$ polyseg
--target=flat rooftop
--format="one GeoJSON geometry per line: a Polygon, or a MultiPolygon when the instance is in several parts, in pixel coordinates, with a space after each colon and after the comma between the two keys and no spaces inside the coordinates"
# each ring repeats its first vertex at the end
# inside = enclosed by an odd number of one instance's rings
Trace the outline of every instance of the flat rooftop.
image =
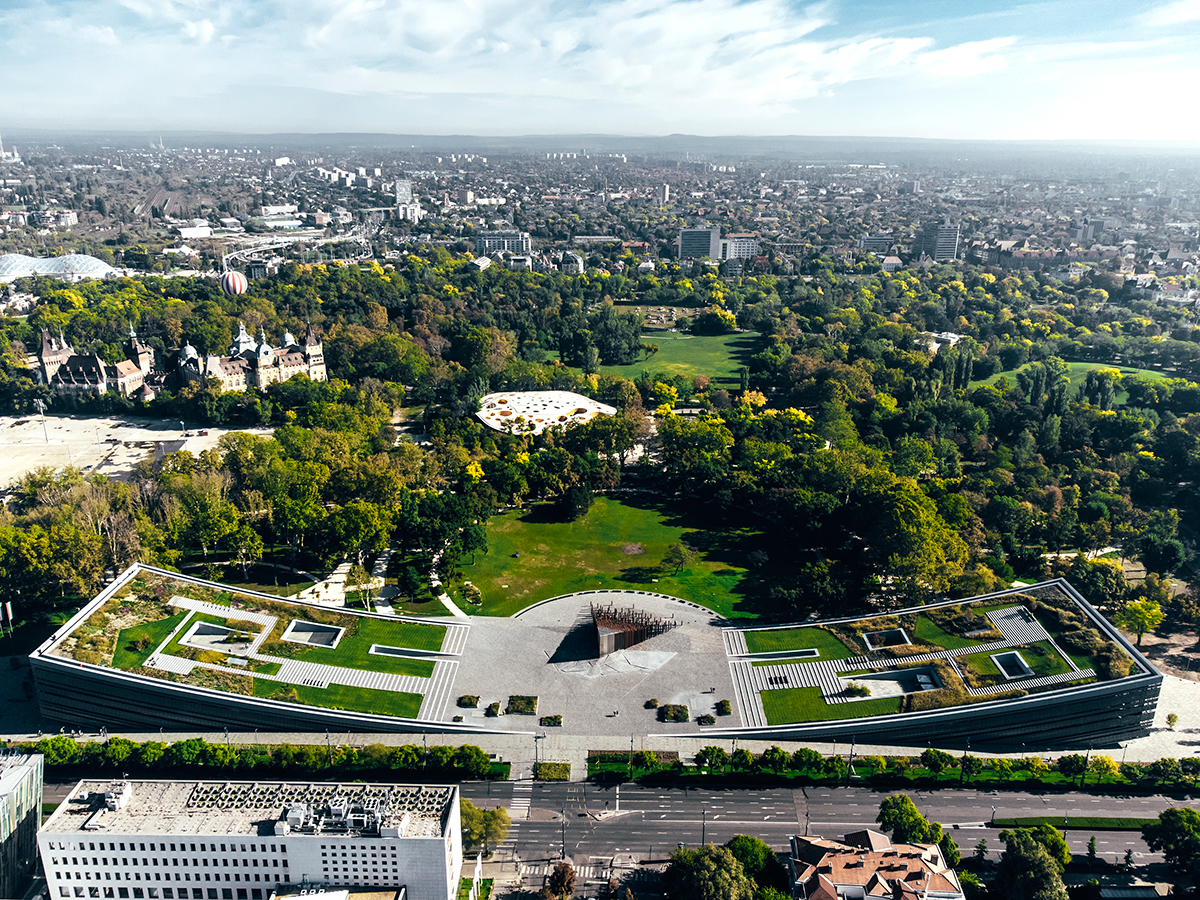
{"type": "MultiPolygon", "coordinates": [[[[130,787],[129,799],[120,809],[106,809],[105,794],[122,783],[106,780],[81,780],[41,829],[49,833],[170,835],[276,837],[275,823],[285,821],[288,811],[301,804],[315,811],[318,822],[331,803],[343,797],[349,805],[378,802],[383,828],[399,828],[402,837],[440,837],[443,833],[443,822],[454,795],[454,786],[346,783],[126,780],[130,787]],[[106,810],[98,819],[94,818],[100,810],[106,810]]],[[[340,836],[360,833],[327,823],[322,827],[292,830],[292,834],[340,836]]]]}

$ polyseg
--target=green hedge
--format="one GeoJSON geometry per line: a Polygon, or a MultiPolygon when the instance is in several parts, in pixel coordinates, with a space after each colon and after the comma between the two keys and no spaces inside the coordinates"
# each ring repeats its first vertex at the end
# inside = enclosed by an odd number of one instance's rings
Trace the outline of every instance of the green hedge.
{"type": "Polygon", "coordinates": [[[534,775],[536,780],[541,781],[570,781],[570,764],[558,762],[540,762],[535,765],[534,775]]]}

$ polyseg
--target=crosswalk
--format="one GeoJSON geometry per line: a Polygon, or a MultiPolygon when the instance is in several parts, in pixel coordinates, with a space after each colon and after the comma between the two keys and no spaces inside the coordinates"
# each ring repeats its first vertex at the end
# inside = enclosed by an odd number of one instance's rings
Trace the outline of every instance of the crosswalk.
{"type": "Polygon", "coordinates": [[[509,809],[510,820],[524,819],[528,819],[531,802],[533,781],[519,781],[514,783],[512,800],[509,809]]]}
{"type": "MultiPolygon", "coordinates": [[[[604,865],[574,866],[577,880],[583,880],[600,879],[608,877],[611,871],[611,867],[604,865]]],[[[530,864],[520,863],[519,868],[519,874],[523,876],[545,876],[550,874],[558,863],[536,863],[530,864]]]]}

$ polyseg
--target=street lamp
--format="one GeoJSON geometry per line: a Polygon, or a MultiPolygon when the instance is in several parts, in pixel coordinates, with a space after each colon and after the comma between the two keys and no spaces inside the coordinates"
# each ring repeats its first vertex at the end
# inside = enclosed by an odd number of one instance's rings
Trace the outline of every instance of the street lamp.
{"type": "Polygon", "coordinates": [[[706,844],[706,809],[702,809],[702,834],[701,847],[704,847],[706,844]]]}

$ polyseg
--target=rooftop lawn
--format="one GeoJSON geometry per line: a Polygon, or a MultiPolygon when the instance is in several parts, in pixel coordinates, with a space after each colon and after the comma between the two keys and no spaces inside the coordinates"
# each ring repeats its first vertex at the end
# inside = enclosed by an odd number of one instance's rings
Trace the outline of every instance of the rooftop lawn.
{"type": "MultiPolygon", "coordinates": [[[[434,664],[432,660],[375,654],[369,652],[373,644],[405,648],[435,651],[440,649],[447,630],[442,626],[390,621],[355,616],[358,625],[344,634],[336,647],[330,648],[280,641],[265,643],[259,651],[265,655],[284,656],[313,663],[428,678],[433,674],[434,664]]],[[[301,610],[295,619],[306,619],[301,610]]]]}
{"type": "Polygon", "coordinates": [[[936,645],[948,650],[964,648],[979,645],[982,641],[966,638],[948,633],[934,622],[924,615],[918,615],[913,631],[913,637],[919,641],[936,645]]]}
{"type": "Polygon", "coordinates": [[[421,694],[336,685],[331,685],[325,688],[316,688],[303,685],[291,685],[264,679],[254,679],[255,696],[326,708],[369,713],[406,718],[414,718],[418,716],[423,699],[421,694]]]}
{"type": "Polygon", "coordinates": [[[112,664],[114,668],[125,669],[132,669],[143,665],[148,658],[169,635],[174,628],[189,614],[185,610],[170,617],[137,625],[121,630],[118,635],[112,664]],[[147,645],[142,649],[135,648],[134,643],[143,637],[148,639],[147,645]]]}
{"type": "Polygon", "coordinates": [[[642,370],[653,374],[680,375],[691,377],[704,374],[717,381],[735,381],[741,367],[748,364],[749,357],[755,352],[759,341],[759,335],[739,334],[716,336],[699,336],[668,332],[643,332],[642,342],[659,346],[659,351],[648,358],[626,366],[602,366],[599,372],[635,379],[642,370]]]}
{"type": "Polygon", "coordinates": [[[995,655],[1016,651],[1034,673],[1033,677],[1061,674],[1071,671],[1070,665],[1054,648],[1048,640],[1035,643],[973,654],[960,655],[954,658],[961,668],[968,669],[980,677],[987,683],[1013,682],[1015,687],[1019,687],[1020,678],[1014,679],[1005,678],[991,657],[995,655]]]}
{"type": "Polygon", "coordinates": [[[760,653],[790,651],[814,648],[820,652],[820,659],[833,660],[846,659],[860,654],[849,649],[834,635],[822,628],[816,627],[801,627],[781,629],[746,631],[745,638],[749,653],[760,653]]]}
{"type": "Polygon", "coordinates": [[[822,699],[820,687],[807,687],[760,691],[768,725],[778,725],[884,715],[900,712],[904,701],[904,697],[895,697],[853,701],[836,704],[828,704],[822,699]]]}
{"type": "Polygon", "coordinates": [[[740,555],[730,550],[747,540],[746,532],[697,532],[671,523],[668,513],[600,496],[589,512],[575,522],[553,521],[549,505],[513,511],[492,517],[487,524],[488,552],[461,563],[462,576],[480,588],[483,604],[470,610],[485,615],[508,616],[540,600],[579,591],[602,589],[655,591],[693,601],[727,617],[746,616],[739,590],[747,571],[722,559],[740,555]],[[695,563],[675,574],[671,568],[659,569],[668,547],[681,541],[706,548],[695,563]]]}

